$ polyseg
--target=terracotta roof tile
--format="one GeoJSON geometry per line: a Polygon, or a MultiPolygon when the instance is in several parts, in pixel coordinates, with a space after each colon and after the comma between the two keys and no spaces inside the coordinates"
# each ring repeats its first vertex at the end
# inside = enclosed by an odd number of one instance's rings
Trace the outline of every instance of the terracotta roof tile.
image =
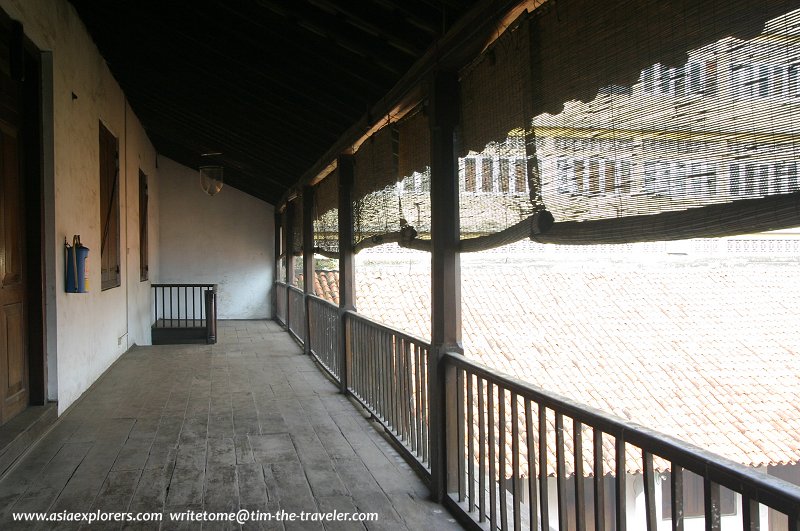
{"type": "MultiPolygon", "coordinates": [[[[679,438],[752,467],[800,462],[800,333],[796,329],[800,311],[800,266],[742,260],[667,266],[650,264],[633,267],[557,267],[552,264],[462,264],[462,307],[465,354],[489,366],[549,390],[679,438]]],[[[422,338],[430,337],[430,266],[376,262],[358,267],[357,308],[363,314],[422,338]]],[[[332,301],[339,297],[337,272],[318,272],[319,295],[332,301]]],[[[629,451],[631,463],[641,458],[629,451]]]]}

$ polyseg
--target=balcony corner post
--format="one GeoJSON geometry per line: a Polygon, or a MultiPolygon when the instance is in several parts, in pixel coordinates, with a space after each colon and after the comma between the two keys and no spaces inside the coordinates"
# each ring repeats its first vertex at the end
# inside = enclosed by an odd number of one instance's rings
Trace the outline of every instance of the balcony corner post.
{"type": "Polygon", "coordinates": [[[354,238],[352,200],[352,194],[354,183],[354,159],[352,155],[339,155],[337,164],[339,181],[338,199],[339,247],[339,302],[338,325],[338,352],[340,371],[340,389],[343,394],[347,394],[351,375],[349,329],[346,318],[346,312],[355,310],[354,255],[354,238]]]}
{"type": "Polygon", "coordinates": [[[432,351],[429,357],[428,378],[430,405],[430,461],[432,498],[441,503],[449,493],[456,489],[458,480],[455,439],[457,419],[455,413],[455,369],[445,367],[444,356],[446,352],[462,352],[461,339],[461,292],[459,247],[460,233],[459,210],[459,178],[455,138],[459,120],[459,91],[457,73],[435,72],[431,87],[429,115],[431,131],[431,202],[432,208],[431,237],[432,241],[431,272],[431,327],[432,351]]]}
{"type": "Polygon", "coordinates": [[[309,295],[314,295],[314,282],[315,278],[314,255],[314,190],[312,186],[304,186],[302,191],[303,225],[302,230],[303,252],[303,281],[305,314],[304,331],[304,353],[311,356],[311,343],[310,312],[309,295]]]}
{"type": "Polygon", "coordinates": [[[282,216],[276,208],[274,215],[274,279],[272,287],[270,291],[271,295],[268,302],[272,311],[272,314],[277,321],[278,314],[278,289],[275,284],[280,281],[280,266],[282,259],[282,252],[283,254],[281,231],[283,230],[282,223],[282,216]]]}
{"type": "Polygon", "coordinates": [[[291,298],[289,286],[294,286],[295,255],[294,254],[295,250],[294,245],[295,240],[294,235],[295,228],[294,225],[294,203],[288,200],[284,213],[284,234],[286,238],[285,246],[286,260],[286,283],[287,287],[286,292],[286,323],[287,330],[290,330],[292,325],[291,320],[291,298]]]}

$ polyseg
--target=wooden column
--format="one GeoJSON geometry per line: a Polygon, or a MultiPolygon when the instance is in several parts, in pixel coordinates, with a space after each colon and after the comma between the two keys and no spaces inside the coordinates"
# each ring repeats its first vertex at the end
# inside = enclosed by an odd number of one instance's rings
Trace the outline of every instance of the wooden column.
{"type": "Polygon", "coordinates": [[[431,207],[432,212],[431,233],[432,244],[431,295],[432,308],[431,323],[432,351],[429,357],[430,457],[432,496],[440,503],[448,493],[457,489],[457,463],[455,449],[457,426],[455,399],[455,370],[446,370],[442,359],[444,353],[449,351],[462,352],[461,339],[461,295],[459,241],[460,237],[458,167],[454,141],[458,119],[458,83],[456,73],[437,72],[433,79],[429,113],[431,132],[431,207]]]}
{"type": "Polygon", "coordinates": [[[309,355],[311,354],[310,345],[310,317],[308,296],[314,294],[314,278],[315,274],[313,249],[314,245],[314,229],[313,225],[314,219],[314,190],[312,186],[304,186],[302,196],[303,218],[302,236],[303,242],[303,282],[305,311],[304,336],[304,352],[309,355]]]}
{"type": "Polygon", "coordinates": [[[338,198],[339,260],[339,288],[338,351],[340,371],[340,388],[342,393],[347,394],[348,384],[350,377],[350,357],[349,342],[345,312],[351,310],[355,310],[354,253],[354,239],[352,197],[354,181],[354,159],[352,155],[341,155],[338,159],[338,177],[339,183],[338,198]]]}
{"type": "Polygon", "coordinates": [[[287,286],[286,293],[286,322],[287,328],[290,328],[291,322],[291,311],[290,304],[291,298],[288,286],[293,286],[295,261],[294,252],[294,205],[292,201],[288,201],[284,213],[284,234],[286,239],[285,246],[286,258],[285,262],[286,270],[286,282],[287,286]]]}
{"type": "MultiPolygon", "coordinates": [[[[275,270],[274,278],[276,282],[280,281],[280,266],[282,250],[282,241],[281,237],[282,223],[282,217],[280,213],[276,211],[274,215],[274,272],[275,270]]],[[[273,286],[272,295],[269,302],[271,307],[273,310],[273,316],[277,319],[277,288],[273,286]]]]}

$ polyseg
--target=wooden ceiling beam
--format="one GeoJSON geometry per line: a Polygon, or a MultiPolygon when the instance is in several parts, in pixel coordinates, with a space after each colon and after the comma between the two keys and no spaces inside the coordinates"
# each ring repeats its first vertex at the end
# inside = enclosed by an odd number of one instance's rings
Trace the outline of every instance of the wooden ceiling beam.
{"type": "MultiPolygon", "coordinates": [[[[260,63],[270,63],[270,69],[279,72],[293,71],[306,79],[322,78],[335,79],[343,75],[358,82],[372,93],[382,94],[390,82],[388,76],[376,76],[374,69],[370,71],[364,70],[370,63],[357,64],[340,53],[332,60],[321,58],[313,60],[318,54],[317,50],[310,50],[307,46],[298,47],[296,41],[288,41],[284,35],[250,18],[241,16],[241,21],[237,26],[251,25],[258,34],[269,33],[269,40],[254,38],[250,32],[242,31],[232,35],[233,43],[240,44],[242,49],[247,51],[248,57],[259,55],[260,63]],[[282,47],[274,45],[276,40],[296,50],[296,54],[287,54],[282,47]],[[304,59],[298,60],[301,55],[304,59]]],[[[223,9],[228,9],[233,14],[238,13],[233,5],[224,5],[223,9]]],[[[328,90],[345,91],[338,85],[327,86],[328,90]]]]}
{"type": "MultiPolygon", "coordinates": [[[[282,95],[271,91],[263,85],[253,86],[242,82],[237,83],[227,76],[220,76],[218,71],[204,70],[196,72],[198,79],[210,79],[210,76],[216,76],[209,86],[201,89],[203,94],[227,106],[232,104],[236,106],[249,105],[245,110],[250,120],[269,121],[277,121],[287,124],[300,120],[305,134],[320,134],[342,127],[343,120],[337,120],[326,114],[317,113],[307,106],[299,105],[282,95]],[[214,92],[208,92],[214,87],[214,92]]],[[[143,64],[132,63],[134,76],[144,75],[149,78],[159,78],[163,81],[159,87],[150,87],[145,83],[142,88],[146,91],[152,91],[157,94],[163,94],[163,87],[173,86],[186,78],[181,72],[173,72],[174,77],[153,70],[147,62],[143,64]]],[[[138,92],[141,85],[134,80],[128,80],[126,74],[119,77],[127,81],[132,91],[138,92]]],[[[353,120],[351,115],[343,115],[345,120],[353,120]]],[[[208,104],[203,104],[200,108],[207,108],[208,104]]],[[[231,113],[227,113],[227,118],[231,118],[231,113]]],[[[186,112],[204,112],[202,111],[190,111],[186,112]]]]}
{"type": "MultiPolygon", "coordinates": [[[[325,141],[315,143],[310,141],[304,143],[288,141],[282,133],[275,135],[284,142],[275,142],[273,137],[250,135],[245,131],[234,131],[227,129],[216,121],[194,114],[187,114],[165,105],[163,101],[158,101],[158,96],[153,94],[143,97],[137,97],[137,101],[131,100],[132,104],[139,102],[145,107],[143,115],[151,125],[146,129],[156,131],[169,129],[178,136],[196,144],[198,161],[201,153],[209,150],[222,151],[227,157],[232,153],[240,153],[254,165],[260,167],[272,160],[270,153],[280,154],[284,160],[291,158],[299,163],[312,152],[316,150],[315,145],[324,145],[325,141]]],[[[273,184],[284,184],[277,181],[273,184]]]]}
{"type": "Polygon", "coordinates": [[[384,42],[361,31],[361,37],[342,28],[342,22],[339,18],[321,15],[317,10],[305,9],[302,4],[295,2],[288,3],[291,7],[273,0],[256,0],[258,5],[275,13],[309,32],[328,39],[332,43],[355,54],[368,59],[377,66],[386,70],[396,76],[401,75],[407,66],[409,60],[413,61],[413,57],[403,53],[402,58],[398,56],[401,52],[389,46],[384,42]]]}
{"type": "Polygon", "coordinates": [[[438,19],[434,22],[431,22],[430,18],[424,15],[420,15],[419,10],[414,10],[413,5],[415,0],[402,0],[399,2],[391,0],[373,0],[375,4],[383,6],[384,8],[400,15],[410,24],[427,33],[430,38],[441,35],[441,25],[438,19]]]}
{"type": "MultiPolygon", "coordinates": [[[[333,111],[338,113],[343,101],[333,97],[329,92],[323,91],[312,97],[306,91],[298,90],[298,83],[294,80],[286,81],[286,77],[269,75],[264,69],[256,68],[237,57],[226,54],[209,43],[195,37],[182,31],[172,30],[172,37],[180,39],[185,43],[192,45],[187,47],[175,46],[174,51],[200,49],[215,61],[220,76],[228,76],[232,79],[240,79],[242,72],[246,72],[258,83],[262,83],[266,86],[274,86],[283,90],[285,94],[291,95],[293,99],[302,100],[301,106],[317,106],[321,104],[333,111]]],[[[184,61],[190,61],[186,64],[197,64],[196,59],[191,55],[182,57],[184,61]]],[[[349,112],[342,112],[341,118],[347,119],[351,116],[349,112]]]]}
{"type": "MultiPolygon", "coordinates": [[[[198,145],[197,156],[206,151],[221,151],[226,157],[233,153],[240,153],[255,166],[262,167],[267,163],[276,158],[269,155],[271,153],[278,155],[284,160],[293,160],[299,164],[312,152],[321,149],[315,146],[325,146],[325,141],[314,142],[307,138],[307,143],[288,141],[282,132],[275,135],[284,142],[276,142],[274,137],[250,135],[240,131],[232,131],[220,126],[217,122],[194,115],[186,115],[177,110],[172,110],[145,97],[141,99],[148,108],[143,114],[151,125],[147,128],[162,132],[168,128],[182,138],[186,138],[198,145]]],[[[296,167],[287,167],[287,171],[296,171],[296,167]]],[[[285,184],[277,181],[273,184],[285,184]]]]}
{"type": "Polygon", "coordinates": [[[359,29],[382,39],[390,45],[412,57],[419,57],[425,50],[426,42],[413,34],[420,31],[414,27],[409,25],[402,16],[393,16],[384,9],[377,10],[371,9],[369,4],[359,5],[356,10],[350,2],[337,2],[329,0],[307,0],[312,4],[330,13],[339,13],[344,16],[345,22],[359,29]],[[384,21],[380,26],[370,20],[379,20],[384,21]],[[368,15],[362,15],[369,11],[368,15]]]}

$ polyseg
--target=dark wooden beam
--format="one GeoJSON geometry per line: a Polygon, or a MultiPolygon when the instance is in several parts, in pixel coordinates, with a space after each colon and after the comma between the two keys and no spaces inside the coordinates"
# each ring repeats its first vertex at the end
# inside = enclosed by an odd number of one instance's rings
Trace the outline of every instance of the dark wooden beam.
{"type": "Polygon", "coordinates": [[[389,13],[385,9],[375,8],[373,4],[366,2],[357,6],[351,3],[328,0],[307,0],[312,4],[329,13],[338,13],[342,15],[345,22],[369,34],[375,35],[383,40],[389,45],[405,53],[410,57],[415,59],[424,53],[427,39],[418,28],[409,24],[402,15],[389,13]]]}
{"type": "MultiPolygon", "coordinates": [[[[283,213],[284,217],[283,223],[285,239],[286,258],[285,262],[286,266],[286,282],[287,286],[292,286],[294,282],[295,254],[294,241],[294,232],[296,229],[294,226],[294,202],[289,201],[283,213]]],[[[287,327],[290,323],[290,319],[291,309],[290,305],[291,295],[291,290],[286,289],[287,327]]]]}
{"type": "Polygon", "coordinates": [[[303,287],[305,295],[304,300],[305,307],[304,340],[304,350],[307,355],[311,354],[310,326],[309,295],[314,295],[314,278],[315,274],[314,259],[314,229],[313,225],[314,219],[314,188],[311,186],[305,186],[302,193],[303,223],[302,231],[303,237],[303,270],[304,280],[303,287]]]}
{"type": "Polygon", "coordinates": [[[281,226],[282,220],[282,216],[276,208],[274,211],[274,257],[273,261],[274,281],[271,290],[272,295],[270,298],[270,302],[272,310],[272,316],[274,320],[277,316],[277,303],[278,291],[274,283],[275,282],[281,281],[279,274],[280,270],[280,265],[282,250],[281,226]]]}
{"type": "Polygon", "coordinates": [[[460,238],[458,168],[455,140],[459,109],[457,73],[437,72],[433,77],[429,111],[431,131],[431,240],[432,244],[431,263],[431,338],[432,350],[429,356],[430,444],[430,461],[432,493],[435,500],[441,502],[449,492],[457,488],[458,475],[455,449],[459,443],[450,439],[456,435],[455,380],[454,368],[445,366],[443,360],[445,352],[462,352],[461,339],[461,291],[459,245],[460,238]]]}
{"type": "Polygon", "coordinates": [[[313,34],[326,38],[333,44],[361,57],[367,58],[375,65],[397,76],[401,75],[407,66],[408,56],[387,45],[379,39],[371,38],[365,33],[356,34],[345,29],[337,18],[324,15],[313,9],[307,9],[301,2],[283,3],[272,0],[256,0],[259,6],[270,10],[284,18],[289,22],[313,34]]]}
{"type": "Polygon", "coordinates": [[[423,3],[418,0],[373,0],[378,4],[389,10],[400,15],[412,25],[432,36],[441,35],[441,23],[439,19],[432,19],[432,11],[429,5],[423,3]]]}
{"type": "Polygon", "coordinates": [[[337,168],[339,187],[338,194],[339,266],[339,316],[338,320],[339,332],[338,354],[340,362],[340,384],[342,393],[347,393],[350,379],[350,359],[348,329],[345,312],[356,310],[355,301],[354,256],[353,244],[354,234],[354,227],[352,205],[352,200],[354,180],[354,158],[350,155],[339,155],[337,168]]]}
{"type": "MultiPolygon", "coordinates": [[[[215,13],[202,12],[205,18],[209,18],[209,23],[219,23],[220,11],[232,19],[224,22],[238,30],[230,33],[228,41],[231,48],[240,50],[244,57],[258,69],[268,64],[271,71],[285,73],[291,72],[292,76],[308,80],[319,79],[332,79],[343,75],[380,96],[385,91],[390,81],[388,76],[377,75],[375,69],[368,68],[370,63],[356,63],[341,53],[337,53],[334,60],[327,60],[319,52],[337,52],[329,47],[322,47],[320,43],[314,43],[290,34],[283,28],[274,24],[265,23],[262,19],[241,10],[247,6],[237,3],[223,2],[215,13]]],[[[325,85],[324,89],[345,97],[350,91],[346,85],[325,85]]]]}

